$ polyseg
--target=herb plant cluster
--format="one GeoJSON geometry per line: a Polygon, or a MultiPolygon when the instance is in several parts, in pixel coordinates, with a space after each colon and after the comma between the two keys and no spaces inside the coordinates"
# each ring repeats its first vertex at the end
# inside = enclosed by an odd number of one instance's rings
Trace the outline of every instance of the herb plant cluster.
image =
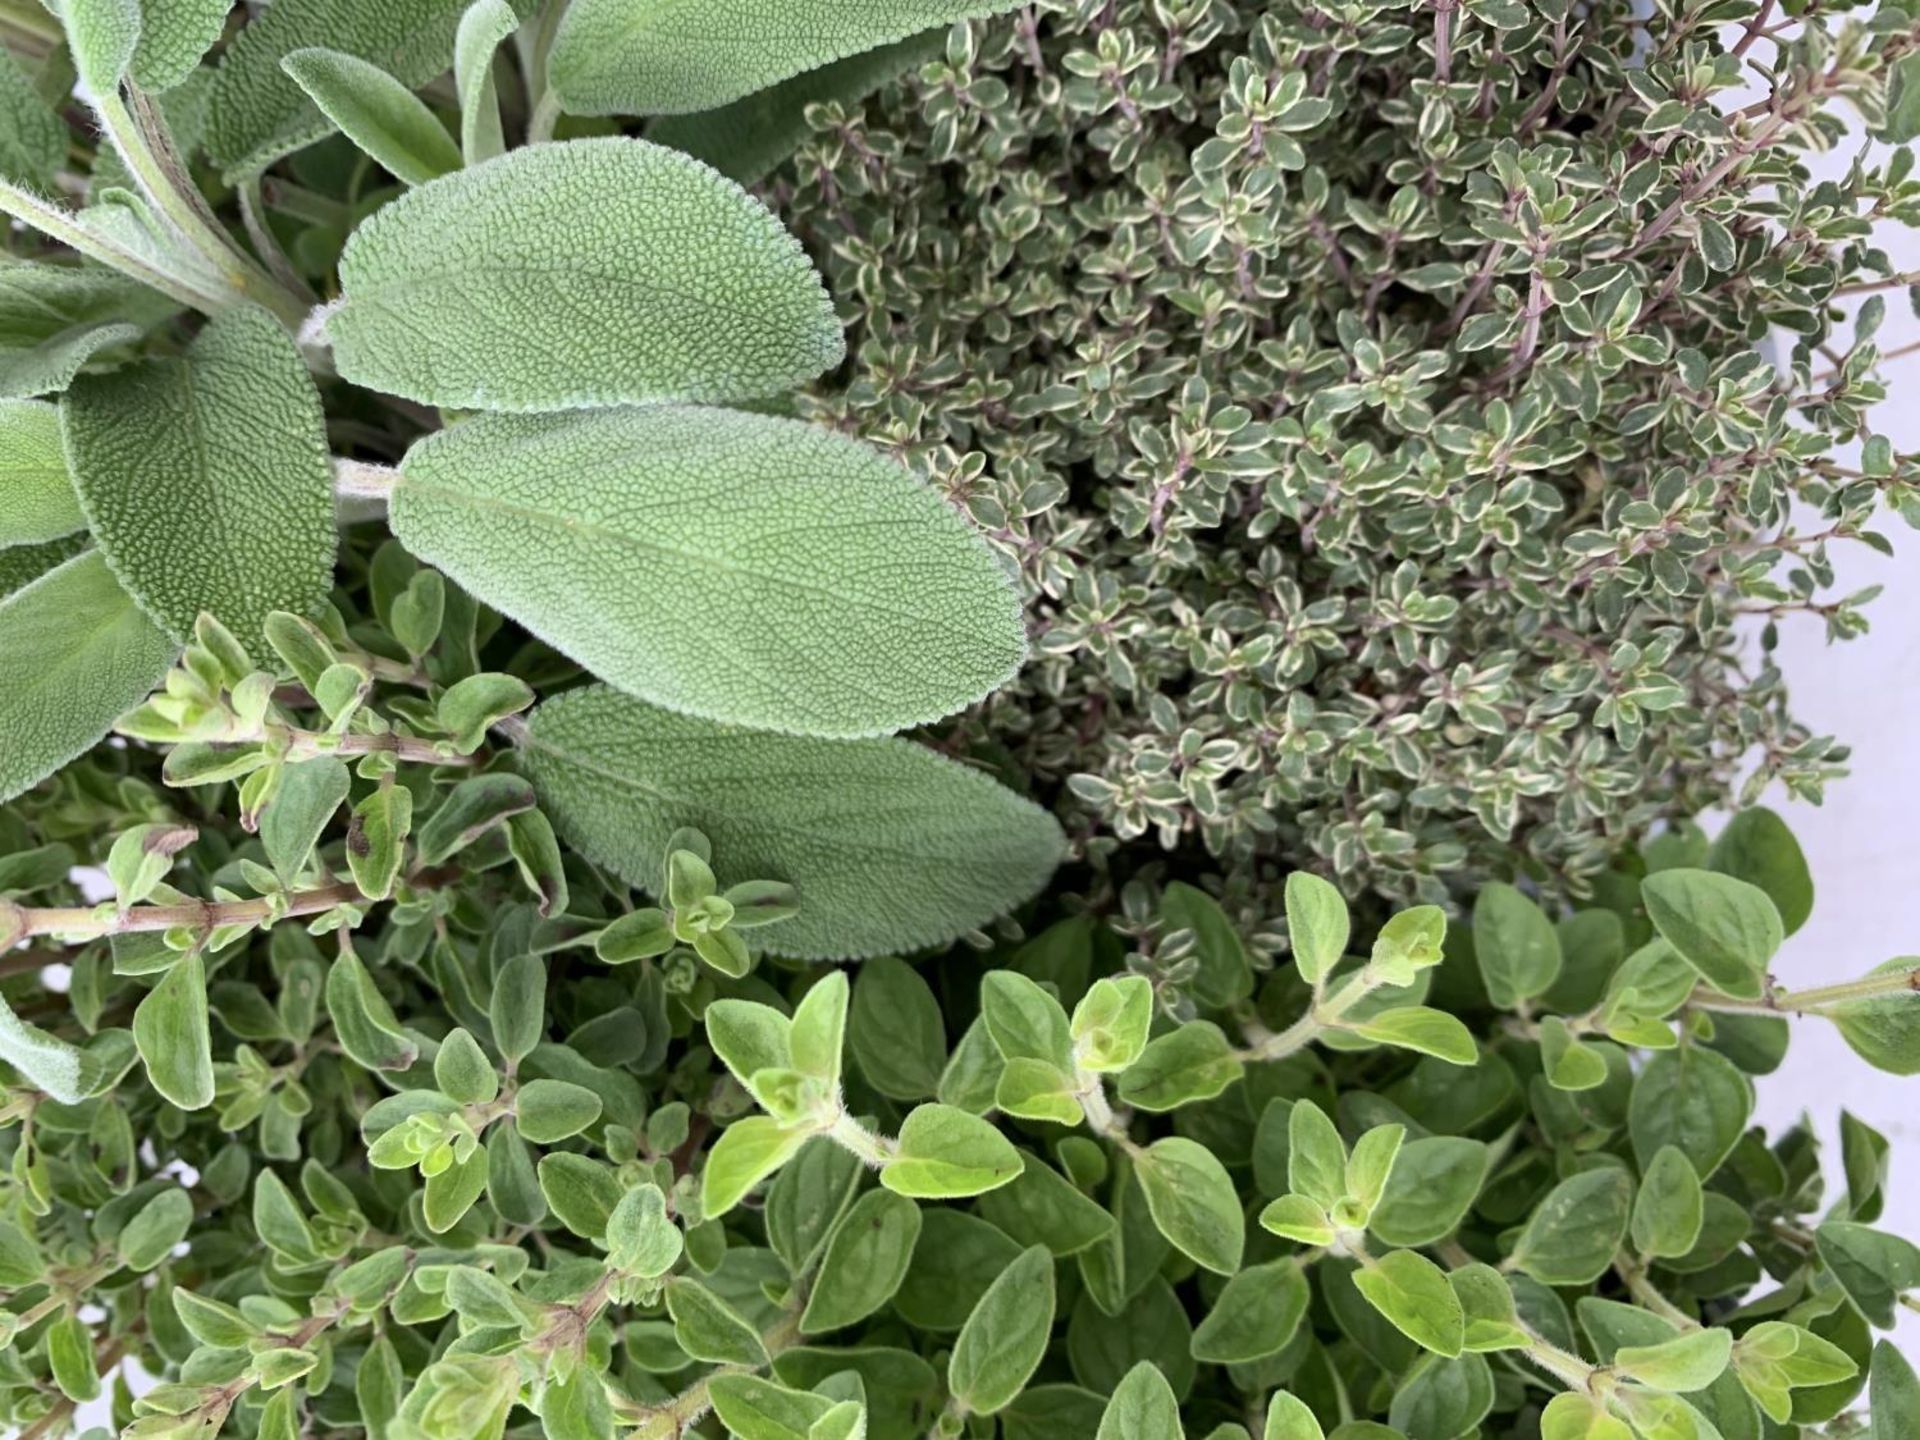
{"type": "Polygon", "coordinates": [[[1848,545],[1888,546],[1872,525],[1884,506],[1916,520],[1915,470],[1864,422],[1884,394],[1873,332],[1912,281],[1881,246],[1920,219],[1908,150],[1861,156],[1838,180],[1808,174],[1854,119],[1898,142],[1920,122],[1911,7],[1678,1],[1630,5],[1047,0],[954,36],[864,105],[852,90],[813,111],[815,134],[771,184],[855,317],[853,365],[809,409],[896,450],[971,514],[1018,570],[1036,618],[1036,663],[959,728],[962,740],[998,745],[1061,800],[1075,832],[1199,844],[1232,862],[1311,855],[1388,896],[1431,900],[1522,861],[1546,883],[1582,885],[1636,830],[1781,784],[1816,798],[1846,752],[1794,722],[1778,670],[1737,638],[1756,620],[1857,634],[1868,595],[1835,587],[1848,545]]]}
{"type": "MultiPolygon", "coordinates": [[[[1340,665],[1441,667],[1479,646],[1558,718],[1518,730],[1647,750],[1565,845],[1426,794],[1417,844],[1387,846],[1390,796],[1358,800],[1365,846],[1327,839],[1301,797],[1262,800],[1298,868],[1266,876],[1206,786],[1152,816],[1175,839],[1199,815],[1228,872],[1159,857],[1123,804],[1071,844],[1035,696],[1079,708],[1088,744],[1142,705],[1193,784],[1237,729],[1180,715],[1108,625],[1088,692],[1047,604],[1033,678],[1022,589],[1042,551],[1098,588],[1086,457],[954,456],[889,422],[872,443],[786,412],[877,402],[871,315],[845,402],[792,398],[843,362],[843,319],[798,239],[744,188],[806,145],[804,233],[852,235],[894,167],[993,162],[1027,94],[971,67],[1013,42],[1040,75],[1089,27],[1126,77],[1128,4],[1032,9],[974,31],[1004,0],[283,0],[233,13],[223,0],[0,0],[0,205],[16,222],[0,272],[0,1426],[19,1440],[117,1432],[131,1440],[992,1440],[1774,1440],[1804,1433],[1914,1440],[1920,1377],[1882,1333],[1920,1302],[1920,1248],[1879,1223],[1892,1190],[1887,1140],[1848,1116],[1832,1194],[1807,1126],[1770,1140],[1749,1122],[1798,1016],[1892,1076],[1920,1074],[1920,965],[1908,958],[1789,993],[1767,971],[1814,898],[1804,857],[1777,815],[1747,808],[1716,834],[1644,823],[1719,790],[1731,722],[1529,671],[1486,637],[1533,645],[1550,546],[1514,520],[1511,561],[1422,549],[1401,509],[1396,613],[1340,665]],[[843,107],[918,66],[935,132],[910,144],[860,140],[843,107]],[[1421,588],[1475,574],[1498,601],[1468,622],[1421,588]],[[949,459],[982,485],[1044,486],[1017,522],[942,470],[949,459]],[[831,192],[820,133],[860,154],[861,183],[831,192]],[[928,742],[902,735],[987,701],[928,742]],[[934,463],[929,486],[886,450],[934,463]]],[[[1551,377],[1576,373],[1542,309],[1515,341],[1543,388],[1429,409],[1384,378],[1404,445],[1352,434],[1315,358],[1300,413],[1237,420],[1247,442],[1176,460],[1145,551],[1240,585],[1203,531],[1279,532],[1230,508],[1317,475],[1327,557],[1357,586],[1375,464],[1445,491],[1479,420],[1504,431],[1461,518],[1547,510],[1568,455],[1592,453],[1594,522],[1623,523],[1625,430],[1519,443],[1574,413],[1551,377]],[[1222,499],[1204,525],[1187,474],[1222,499]]],[[[1728,342],[1649,425],[1678,473],[1684,406],[1722,492],[1647,528],[1676,552],[1708,522],[1763,533],[1756,468],[1800,494],[1869,396],[1863,348],[1812,431],[1741,428],[1758,395],[1728,342]]],[[[1180,386],[1249,385],[1251,305],[1215,303],[1217,226],[1186,213],[1165,218],[1206,286],[1168,292],[1210,358],[1181,357],[1151,325],[1099,363],[1111,442],[1152,448],[1130,406],[1180,386]]],[[[1074,183],[1164,163],[1126,126],[1219,101],[1209,47],[1246,29],[1231,5],[1155,10],[1183,39],[1149,97],[1122,89],[1074,183]]],[[[1728,673],[1721,556],[1607,672],[1728,673]]],[[[1735,304],[1777,319],[1772,289],[1839,284],[1769,267],[1759,228],[1730,218],[1737,302],[1689,270],[1665,292],[1709,343],[1735,304]]],[[[1642,535],[1559,623],[1639,636],[1668,547],[1642,535]]],[[[1322,94],[1343,64],[1419,64],[1411,34],[1356,8],[1314,26],[1338,51],[1284,52],[1322,94]]],[[[1420,16],[1440,73],[1519,56],[1524,12],[1420,16]]],[[[1511,225],[1567,225],[1548,190],[1584,172],[1546,145],[1515,151],[1511,225]]],[[[1020,444],[1081,443],[1066,380],[1048,428],[1026,398],[952,422],[1020,444]]],[[[1182,702],[1240,721],[1279,675],[1268,654],[1188,685],[1182,702]]],[[[1833,58],[1848,94],[1881,98],[1902,45],[1892,18],[1833,58]]],[[[1228,148],[1217,203],[1281,214],[1295,181],[1228,148]]],[[[1823,762],[1760,689],[1752,737],[1803,784],[1823,762]]],[[[1045,151],[1097,108],[1100,70],[1060,60],[1045,151]]],[[[1833,486],[1834,520],[1853,534],[1907,464],[1869,447],[1872,483],[1833,486]]],[[[1543,240],[1530,266],[1562,323],[1627,269],[1583,289],[1543,240]]],[[[1026,385],[1026,361],[949,331],[966,383],[1026,385]]],[[[1569,11],[1552,92],[1585,103],[1596,66],[1569,11]]],[[[1386,282],[1371,354],[1399,366],[1415,322],[1386,282]]],[[[1309,746],[1299,773],[1344,786],[1379,769],[1309,746]]],[[[990,227],[1045,282],[1034,226],[1000,211],[990,227]]],[[[1245,282],[1278,314],[1289,272],[1247,251],[1245,282]]],[[[1284,163],[1295,120],[1227,130],[1284,163]]],[[[1512,262],[1491,230],[1481,296],[1504,304],[1512,262]]],[[[951,296],[923,260],[910,277],[936,330],[951,296]]],[[[1257,582],[1281,618],[1316,607],[1274,573],[1257,582]]],[[[1825,211],[1792,231],[1812,251],[1846,227],[1825,211]]],[[[834,294],[908,296],[878,267],[834,294]]],[[[1608,375],[1653,365],[1622,332],[1608,375]]],[[[1296,243],[1298,283],[1327,281],[1296,243]]]]}

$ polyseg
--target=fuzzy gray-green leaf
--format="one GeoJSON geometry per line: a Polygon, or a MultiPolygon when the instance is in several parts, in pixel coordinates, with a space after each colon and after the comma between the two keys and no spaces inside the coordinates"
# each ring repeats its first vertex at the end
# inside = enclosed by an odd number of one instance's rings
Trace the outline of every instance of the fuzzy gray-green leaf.
{"type": "Polygon", "coordinates": [[[0,699],[0,799],[11,799],[94,745],[120,716],[144,699],[171,665],[178,647],[154,625],[118,584],[98,551],[88,551],[50,570],[0,603],[0,699]]]}
{"type": "Polygon", "coordinates": [[[137,340],[143,331],[178,308],[176,302],[109,271],[18,261],[0,268],[0,399],[15,399],[61,391],[92,356],[108,347],[137,340]]]}
{"type": "Polygon", "coordinates": [[[580,114],[667,114],[710,109],[827,63],[901,39],[929,27],[1010,10],[1015,0],[575,0],[557,35],[551,61],[552,82],[569,111],[580,114]]]}
{"type": "Polygon", "coordinates": [[[622,137],[525,148],[420,187],[378,211],[355,231],[340,264],[342,296],[325,325],[342,376],[371,388],[442,407],[542,411],[675,399],[714,401],[766,396],[811,378],[840,360],[841,328],[803,251],[759,202],[709,168],[664,147],[622,137]]]}
{"type": "Polygon", "coordinates": [[[408,185],[419,185],[461,167],[461,150],[429,108],[409,88],[370,61],[332,49],[315,47],[296,50],[282,59],[282,66],[323,114],[372,159],[408,185]]]}
{"type": "Polygon", "coordinates": [[[622,690],[670,710],[786,733],[873,736],[933,720],[977,700],[1013,674],[1025,650],[1019,606],[985,543],[932,491],[875,452],[824,429],[750,413],[671,405],[552,416],[481,416],[425,440],[409,453],[389,507],[394,533],[412,552],[622,690]]]}
{"type": "Polygon", "coordinates": [[[1042,886],[1062,853],[1063,839],[1054,818],[986,776],[903,740],[833,741],[777,736],[676,716],[601,686],[569,693],[539,708],[530,721],[522,763],[559,831],[586,856],[658,895],[663,847],[674,829],[692,825],[710,836],[722,884],[748,878],[784,880],[800,890],[800,914],[754,934],[767,950],[801,958],[858,958],[945,943],[1021,903],[1042,886]]]}
{"type": "Polygon", "coordinates": [[[335,542],[330,465],[320,400],[289,336],[265,311],[248,307],[226,310],[207,325],[182,358],[155,359],[76,381],[62,404],[62,426],[76,487],[98,543],[121,581],[160,626],[184,641],[201,611],[213,613],[249,646],[264,651],[261,627],[270,611],[312,612],[331,587],[335,542]]]}
{"type": "Polygon", "coordinates": [[[0,509],[0,547],[48,542],[84,528],[86,522],[72,484],[60,440],[58,410],[43,401],[0,401],[0,509]]]}

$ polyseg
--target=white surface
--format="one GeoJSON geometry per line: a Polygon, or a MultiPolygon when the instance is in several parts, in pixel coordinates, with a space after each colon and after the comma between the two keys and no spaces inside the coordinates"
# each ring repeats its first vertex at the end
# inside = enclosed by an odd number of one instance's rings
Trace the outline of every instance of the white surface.
{"type": "MultiPolygon", "coordinates": [[[[1920,534],[1889,512],[1876,527],[1894,543],[1892,559],[1854,543],[1834,552],[1839,595],[1880,583],[1885,591],[1867,607],[1872,632],[1848,642],[1828,644],[1821,620],[1800,614],[1782,619],[1779,655],[1797,717],[1816,734],[1832,734],[1851,746],[1850,777],[1830,787],[1824,806],[1789,804],[1776,792],[1764,800],[1782,813],[1807,851],[1817,888],[1813,917],[1785,946],[1774,971],[1787,988],[1853,979],[1889,958],[1920,953],[1920,846],[1916,845],[1915,813],[1920,805],[1920,645],[1920,534]]],[[[1891,1143],[1890,1199],[1880,1225],[1920,1242],[1920,1078],[1890,1077],[1868,1068],[1824,1021],[1796,1021],[1792,1044],[1781,1070],[1758,1081],[1758,1121],[1772,1131],[1808,1114],[1826,1146],[1831,1196],[1839,1196],[1837,1123],[1843,1107],[1887,1135],[1891,1143]]],[[[1902,453],[1920,449],[1920,354],[1889,361],[1885,372],[1891,397],[1873,415],[1873,425],[1902,453]]],[[[1920,326],[1903,291],[1887,291],[1887,319],[1875,338],[1883,352],[1920,339],[1920,326]]],[[[1920,271],[1920,235],[1890,225],[1877,237],[1899,269],[1920,271]]],[[[1905,1354],[1920,1357],[1920,1315],[1904,1310],[1897,1337],[1905,1354]]],[[[1838,176],[1854,156],[1844,149],[1815,163],[1817,174],[1838,176]]]]}

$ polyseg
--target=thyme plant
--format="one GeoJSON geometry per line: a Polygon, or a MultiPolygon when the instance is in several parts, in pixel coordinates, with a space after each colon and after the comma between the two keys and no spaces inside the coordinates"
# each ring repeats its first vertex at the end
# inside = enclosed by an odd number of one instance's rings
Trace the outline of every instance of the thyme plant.
{"type": "Polygon", "coordinates": [[[1317,864],[1392,897],[1429,899],[1520,864],[1549,884],[1581,887],[1635,831],[1779,785],[1816,799],[1846,751],[1795,722],[1770,650],[1779,624],[1858,634],[1870,594],[1840,583],[1849,546],[1884,548],[1882,511],[1917,519],[1914,461],[1874,434],[1868,412],[1888,394],[1874,332],[1915,281],[1892,257],[1920,214],[1910,152],[1920,80],[1911,7],[1657,0],[1651,6],[1304,0],[1038,0],[910,59],[905,80],[817,97],[811,137],[769,183],[854,317],[852,369],[817,391],[809,412],[894,449],[977,520],[1020,574],[1038,639],[1035,665],[956,729],[955,744],[999,747],[1051,791],[1076,834],[1201,845],[1243,871],[1261,856],[1317,864]],[[1855,158],[1832,180],[1809,168],[1836,153],[1855,158]],[[1865,152],[1850,125],[1895,144],[1865,152]]]}

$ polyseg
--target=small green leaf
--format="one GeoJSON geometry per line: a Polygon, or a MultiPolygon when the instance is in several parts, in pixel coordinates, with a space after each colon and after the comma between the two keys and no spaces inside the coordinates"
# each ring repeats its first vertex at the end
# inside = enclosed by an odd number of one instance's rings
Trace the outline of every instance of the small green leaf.
{"type": "Polygon", "coordinates": [[[1403,1334],[1430,1351],[1445,1356],[1458,1356],[1463,1349],[1465,1318],[1461,1305],[1443,1270],[1413,1250],[1393,1250],[1353,1274],[1354,1283],[1364,1297],[1403,1334]]]}
{"type": "Polygon", "coordinates": [[[1634,1187],[1631,1176],[1619,1168],[1607,1167],[1581,1172],[1559,1183],[1535,1208],[1515,1246],[1510,1264],[1548,1285],[1589,1285],[1609,1268],[1628,1228],[1634,1187]]]}
{"type": "Polygon", "coordinates": [[[184,643],[201,611],[212,613],[250,649],[259,645],[269,612],[312,613],[331,589],[336,540],[329,452],[320,398],[289,334],[263,309],[241,305],[212,318],[180,358],[148,359],[109,373],[79,376],[61,403],[62,428],[73,479],[96,540],[116,575],[158,625],[184,643]]]}
{"type": "Polygon", "coordinates": [[[49,1368],[57,1388],[72,1401],[84,1403],[96,1399],[101,1392],[100,1377],[95,1365],[92,1331],[75,1315],[68,1311],[49,1325],[45,1341],[49,1368]]]}
{"type": "Polygon", "coordinates": [[[1715,838],[1708,852],[1707,868],[1756,886],[1768,895],[1781,919],[1784,933],[1790,936],[1803,926],[1814,904],[1814,884],[1804,853],[1786,823],[1773,810],[1754,806],[1738,812],[1715,838]]]}
{"type": "Polygon", "coordinates": [[[500,1092],[499,1075],[472,1035],[463,1028],[456,1028],[442,1040],[433,1064],[434,1084],[447,1098],[461,1105],[490,1103],[500,1092]]]}
{"type": "Polygon", "coordinates": [[[1181,1434],[1179,1402],[1164,1374],[1151,1363],[1143,1361],[1132,1368],[1115,1389],[1101,1418],[1096,1440],[1168,1440],[1181,1434]]]}
{"type": "Polygon", "coordinates": [[[1229,1279],[1206,1317],[1194,1331],[1191,1346],[1192,1357],[1203,1363],[1233,1365],[1249,1363],[1277,1354],[1291,1342],[1305,1316],[1312,1295],[1299,1265],[1289,1258],[1247,1268],[1229,1279]]]}
{"type": "Polygon", "coordinates": [[[931,1103],[918,1106],[906,1119],[899,1134],[897,1150],[881,1171],[881,1183],[898,1194],[919,1199],[959,1198],[981,1194],[1011,1182],[1023,1166],[1019,1153],[1000,1131],[986,1121],[949,1105],[931,1103]]]}
{"type": "Polygon", "coordinates": [[[1873,1346],[1869,1384],[1869,1409],[1873,1417],[1872,1440],[1916,1440],[1920,1435],[1920,1381],[1911,1365],[1891,1341],[1882,1338],[1873,1346]]]}
{"type": "Polygon", "coordinates": [[[408,88],[374,63],[339,51],[316,47],[296,50],[282,58],[281,66],[322,113],[377,164],[410,186],[417,186],[462,167],[461,151],[440,121],[408,88]]]}
{"type": "Polygon", "coordinates": [[[767,1365],[769,1357],[758,1331],[732,1307],[700,1283],[683,1277],[672,1280],[666,1290],[667,1307],[674,1323],[675,1339],[691,1358],[716,1364],[758,1368],[767,1365]]]}
{"type": "Polygon", "coordinates": [[[515,1114],[519,1131],[531,1143],[543,1145],[556,1144],[583,1132],[599,1118],[603,1107],[599,1097],[584,1087],[555,1079],[535,1079],[523,1085],[515,1098],[515,1114]]]}
{"type": "Polygon", "coordinates": [[[495,1045],[510,1065],[516,1065],[539,1045],[545,1033],[545,1001],[547,974],[545,961],[538,955],[520,954],[503,964],[495,978],[489,1012],[495,1045]]]}
{"type": "Polygon", "coordinates": [[[1276,1391],[1269,1400],[1262,1440],[1325,1440],[1325,1433],[1318,1420],[1304,1401],[1287,1391],[1276,1391]]]}
{"type": "Polygon", "coordinates": [[[801,1335],[822,1334],[854,1324],[870,1316],[891,1299],[903,1281],[921,1231],[921,1208],[912,1201],[883,1188],[863,1194],[834,1231],[799,1325],[801,1335]]]}
{"type": "Polygon", "coordinates": [[[805,1129],[787,1128],[767,1116],[747,1116],[728,1125],[709,1153],[702,1179],[702,1212],[709,1218],[721,1217],[741,1201],[754,1187],[792,1158],[809,1137],[805,1129]]]}
{"type": "Polygon", "coordinates": [[[1557,1089],[1574,1092],[1593,1089],[1605,1083],[1609,1074],[1605,1056],[1576,1036],[1560,1016],[1542,1016],[1539,1025],[1542,1064],[1547,1081],[1557,1089]]]}
{"type": "Polygon", "coordinates": [[[1208,1021],[1191,1021],[1150,1041],[1136,1061],[1121,1074],[1118,1090],[1122,1102],[1148,1112],[1162,1112],[1217,1097],[1242,1077],[1244,1065],[1220,1028],[1208,1021]]]}
{"type": "Polygon", "coordinates": [[[1511,1011],[1524,1001],[1545,993],[1559,975],[1562,961],[1557,934],[1551,922],[1534,901],[1510,885],[1494,882],[1482,888],[1473,909],[1474,950],[1489,996],[1497,1008],[1511,1011]]]}
{"type": "Polygon", "coordinates": [[[832,1402],[820,1395],[783,1386],[751,1374],[733,1372],[714,1375],[708,1386],[715,1413],[738,1440],[811,1440],[813,1426],[827,1416],[833,1408],[832,1402]]]}
{"type": "Polygon", "coordinates": [[[1471,1033],[1461,1021],[1449,1013],[1424,1006],[1403,1006],[1381,1012],[1346,1028],[1365,1039],[1434,1056],[1452,1064],[1466,1066],[1476,1064],[1479,1052],[1471,1033]]]}
{"type": "Polygon", "coordinates": [[[1898,957],[1875,968],[1870,974],[1906,973],[1916,978],[1905,990],[1885,995],[1841,1002],[1825,1007],[1823,1012],[1834,1024],[1848,1044],[1863,1059],[1881,1071],[1900,1076],[1920,1075],[1920,957],[1898,957]]]}
{"type": "Polygon", "coordinates": [[[1869,1322],[1885,1330],[1894,1326],[1900,1294],[1920,1287],[1920,1248],[1905,1238],[1853,1222],[1829,1220],[1815,1231],[1819,1255],[1854,1305],[1869,1322]]]}
{"type": "Polygon", "coordinates": [[[185,1189],[176,1186],[163,1190],[145,1203],[122,1228],[114,1241],[115,1249],[122,1264],[136,1273],[144,1273],[160,1265],[186,1237],[194,1219],[194,1207],[191,1195],[185,1189]]]}
{"type": "Polygon", "coordinates": [[[567,1228],[584,1239],[596,1240],[605,1237],[610,1218],[626,1193],[612,1168],[589,1157],[566,1152],[556,1152],[545,1155],[538,1164],[539,1184],[550,1208],[567,1228]]]}
{"type": "Polygon", "coordinates": [[[340,263],[341,296],[324,324],[341,376],[373,389],[446,408],[543,411],[671,400],[724,401],[766,396],[812,378],[839,361],[844,347],[839,324],[805,255],[761,204],[722,177],[677,153],[639,140],[609,137],[526,147],[421,186],[380,209],[354,231],[340,263]]]}
{"type": "Polygon", "coordinates": [[[412,792],[402,784],[382,783],[353,808],[347,834],[346,853],[349,868],[362,894],[371,901],[390,897],[399,874],[412,821],[412,792]]]}
{"type": "Polygon", "coordinates": [[[965,1413],[991,1415],[1006,1407],[1025,1386],[1044,1356],[1056,1311],[1054,1259],[1043,1245],[1028,1249],[994,1280],[966,1319],[948,1363],[948,1389],[965,1413]]]}
{"type": "Polygon", "coordinates": [[[1744,1133],[1754,1105],[1752,1081],[1724,1056],[1699,1046],[1691,1045],[1658,1054],[1635,1077],[1629,1110],[1629,1127],[1635,1155],[1641,1166],[1649,1165],[1657,1151],[1670,1144],[1680,1149],[1702,1179],[1711,1177],[1744,1133]]]}
{"type": "Polygon", "coordinates": [[[569,112],[582,115],[669,114],[710,109],[806,71],[940,25],[1010,9],[1014,0],[867,0],[854,7],[825,0],[712,0],[641,3],[637,0],[575,0],[562,23],[551,54],[551,81],[569,112]]]}
{"type": "Polygon", "coordinates": [[[325,987],[326,1006],[342,1048],[353,1061],[371,1070],[399,1071],[410,1068],[418,1057],[418,1045],[401,1024],[364,965],[351,950],[343,949],[328,971],[325,987]]]}
{"type": "Polygon", "coordinates": [[[1737,998],[1758,998],[1767,967],[1786,933],[1778,912],[1764,890],[1730,876],[1705,870],[1675,869],[1658,872],[1641,883],[1641,896],[1648,915],[1664,939],[1715,988],[1737,998]]]}
{"type": "Polygon", "coordinates": [[[260,836],[270,864],[283,884],[291,887],[305,870],[322,833],[349,796],[351,776],[346,764],[334,756],[325,755],[285,767],[280,783],[260,822],[260,836]]]}
{"type": "Polygon", "coordinates": [[[891,1100],[913,1101],[933,1097],[947,1059],[944,1016],[931,988],[914,967],[895,957],[881,956],[863,963],[854,982],[848,1026],[848,1044],[861,1074],[874,1089],[891,1100]]]}
{"type": "Polygon", "coordinates": [[[1239,1270],[1244,1250],[1245,1218],[1233,1181],[1217,1156],[1200,1144],[1184,1137],[1170,1136],[1158,1140],[1136,1159],[1136,1171],[1155,1225],[1176,1248],[1204,1268],[1229,1276],[1239,1270]]]}
{"type": "Polygon", "coordinates": [[[667,1273],[679,1259],[685,1246],[681,1232],[668,1216],[665,1197],[657,1185],[643,1184],[627,1191],[608,1219],[606,1231],[610,1265],[651,1280],[667,1273]]]}
{"type": "Polygon", "coordinates": [[[215,1085],[204,961],[198,952],[188,954],[174,964],[135,1009],[132,1026],[136,1044],[154,1089],[170,1102],[184,1110],[203,1109],[213,1102],[215,1085]]]}
{"type": "Polygon", "coordinates": [[[1319,877],[1304,871],[1289,874],[1285,887],[1285,907],[1295,966],[1303,980],[1315,986],[1343,959],[1351,933],[1351,922],[1346,900],[1333,885],[1319,877]]]}
{"type": "Polygon", "coordinates": [[[1676,1147],[1668,1144],[1659,1149],[1645,1168],[1631,1214],[1631,1234],[1635,1248],[1643,1255],[1656,1258],[1677,1258],[1688,1254],[1698,1241],[1704,1218],[1704,1199],[1701,1184],[1690,1160],[1676,1147]]]}
{"type": "Polygon", "coordinates": [[[1345,1175],[1348,1158],[1346,1147],[1333,1123],[1317,1105],[1308,1101],[1294,1104],[1289,1117],[1288,1181],[1290,1190],[1329,1210],[1344,1198],[1346,1191],[1345,1175]]]}
{"type": "Polygon", "coordinates": [[[1147,1045],[1154,1009],[1152,985],[1144,976],[1129,975],[1097,979],[1074,1008],[1070,1024],[1075,1062],[1079,1068],[1096,1074],[1124,1071],[1136,1063],[1147,1045]]]}
{"type": "Polygon", "coordinates": [[[1633,1380],[1659,1390],[1682,1393],[1703,1390],[1722,1374],[1732,1356],[1733,1332],[1720,1327],[1694,1329],[1654,1345],[1621,1347],[1613,1356],[1614,1367],[1633,1380]]]}

